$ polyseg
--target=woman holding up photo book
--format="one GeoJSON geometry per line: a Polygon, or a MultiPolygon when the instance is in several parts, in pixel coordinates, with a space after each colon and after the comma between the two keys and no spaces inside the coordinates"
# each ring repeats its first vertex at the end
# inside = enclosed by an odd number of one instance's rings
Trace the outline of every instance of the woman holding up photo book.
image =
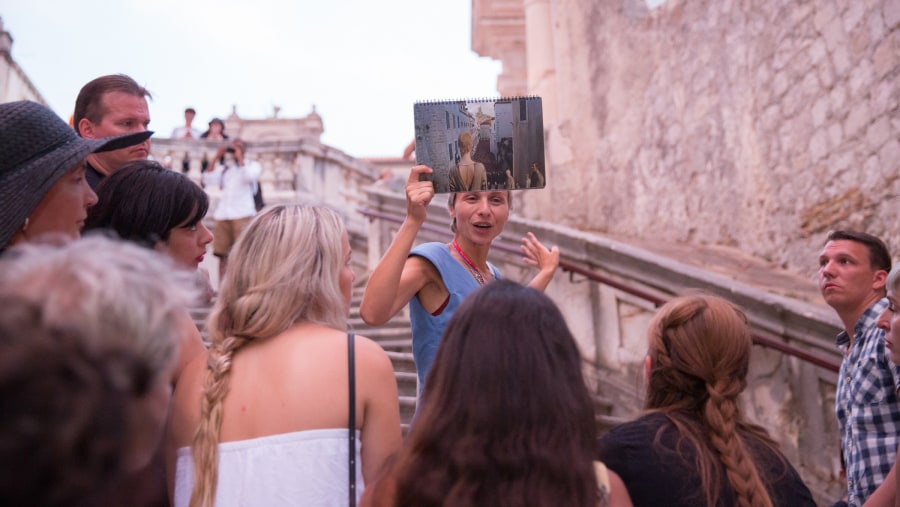
{"type": "MultiPolygon", "coordinates": [[[[487,261],[492,241],[503,231],[511,208],[511,196],[509,191],[470,192],[454,193],[449,196],[448,205],[454,237],[449,243],[431,242],[413,247],[416,236],[427,218],[427,208],[435,193],[432,181],[420,181],[420,175],[432,173],[432,168],[421,165],[412,168],[406,185],[407,215],[390,246],[370,277],[360,307],[360,315],[368,325],[383,325],[408,303],[410,307],[414,357],[418,376],[419,394],[421,395],[426,377],[436,354],[444,329],[458,306],[467,295],[481,286],[500,277],[498,269],[487,261]]],[[[547,249],[532,233],[528,233],[521,245],[525,263],[539,270],[528,286],[543,291],[551,280],[559,263],[558,247],[547,249]]]]}

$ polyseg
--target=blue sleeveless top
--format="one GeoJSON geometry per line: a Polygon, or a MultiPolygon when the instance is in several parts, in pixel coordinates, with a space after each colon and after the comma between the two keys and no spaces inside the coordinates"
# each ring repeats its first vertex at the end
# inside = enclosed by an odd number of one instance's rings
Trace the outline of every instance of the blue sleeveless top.
{"type": "MultiPolygon", "coordinates": [[[[413,352],[418,378],[419,396],[424,388],[425,380],[436,355],[444,329],[458,306],[466,296],[480,286],[471,273],[451,255],[449,248],[445,243],[429,242],[413,248],[410,254],[424,258],[434,265],[441,277],[445,286],[450,294],[448,304],[438,316],[432,316],[421,304],[417,296],[409,301],[412,335],[413,352]]],[[[501,278],[498,270],[493,264],[487,263],[495,280],[501,278]]]]}

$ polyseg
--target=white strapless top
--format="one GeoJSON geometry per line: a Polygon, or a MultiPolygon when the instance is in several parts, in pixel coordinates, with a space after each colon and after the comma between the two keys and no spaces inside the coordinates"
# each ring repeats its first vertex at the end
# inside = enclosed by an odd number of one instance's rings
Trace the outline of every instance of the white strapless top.
{"type": "MultiPolygon", "coordinates": [[[[215,501],[216,507],[283,506],[303,506],[340,507],[348,505],[348,433],[346,429],[322,429],[267,436],[253,439],[221,443],[218,447],[219,457],[218,480],[215,501]]],[[[174,500],[175,507],[187,507],[193,488],[193,462],[190,446],[178,449],[176,466],[174,500]]],[[[361,470],[359,430],[356,430],[356,486],[358,499],[364,487],[361,470]]]]}

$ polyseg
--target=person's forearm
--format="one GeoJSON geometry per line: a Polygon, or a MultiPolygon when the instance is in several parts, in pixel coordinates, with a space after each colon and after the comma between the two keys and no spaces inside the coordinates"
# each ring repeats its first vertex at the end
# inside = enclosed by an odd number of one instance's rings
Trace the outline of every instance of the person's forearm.
{"type": "Polygon", "coordinates": [[[552,269],[548,269],[540,271],[529,283],[528,286],[537,290],[544,292],[551,281],[556,271],[555,267],[552,269]]]}
{"type": "Polygon", "coordinates": [[[407,259],[414,243],[417,234],[422,224],[407,217],[401,225],[394,239],[382,258],[371,274],[360,305],[360,315],[363,320],[370,325],[380,325],[386,322],[393,316],[395,301],[398,295],[401,276],[407,259]]]}
{"type": "Polygon", "coordinates": [[[893,507],[897,505],[895,497],[896,495],[896,462],[882,483],[868,498],[862,507],[893,507]]]}

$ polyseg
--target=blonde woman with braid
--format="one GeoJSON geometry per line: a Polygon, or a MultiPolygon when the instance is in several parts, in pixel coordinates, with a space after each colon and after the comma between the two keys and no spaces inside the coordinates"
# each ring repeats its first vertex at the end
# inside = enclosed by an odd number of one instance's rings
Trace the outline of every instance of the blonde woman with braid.
{"type": "Polygon", "coordinates": [[[169,485],[175,507],[312,505],[333,507],[349,503],[351,469],[356,483],[354,498],[401,443],[397,389],[391,362],[379,345],[359,335],[351,340],[346,330],[353,274],[347,233],[339,216],[328,208],[294,205],[268,207],[249,224],[235,246],[209,322],[212,345],[208,353],[188,366],[174,394],[168,439],[169,485]],[[353,432],[347,431],[350,420],[349,343],[354,347],[355,394],[353,432]],[[351,453],[356,465],[349,467],[351,453]]]}
{"type": "Polygon", "coordinates": [[[708,295],[694,295],[677,298],[663,306],[652,321],[648,332],[649,350],[645,364],[647,386],[646,413],[636,420],[614,428],[599,439],[599,458],[623,479],[635,507],[666,505],[670,507],[693,506],[791,507],[816,506],[810,493],[795,470],[762,428],[748,422],[739,411],[738,395],[746,388],[752,339],[746,317],[735,307],[721,298],[708,295]]]}

